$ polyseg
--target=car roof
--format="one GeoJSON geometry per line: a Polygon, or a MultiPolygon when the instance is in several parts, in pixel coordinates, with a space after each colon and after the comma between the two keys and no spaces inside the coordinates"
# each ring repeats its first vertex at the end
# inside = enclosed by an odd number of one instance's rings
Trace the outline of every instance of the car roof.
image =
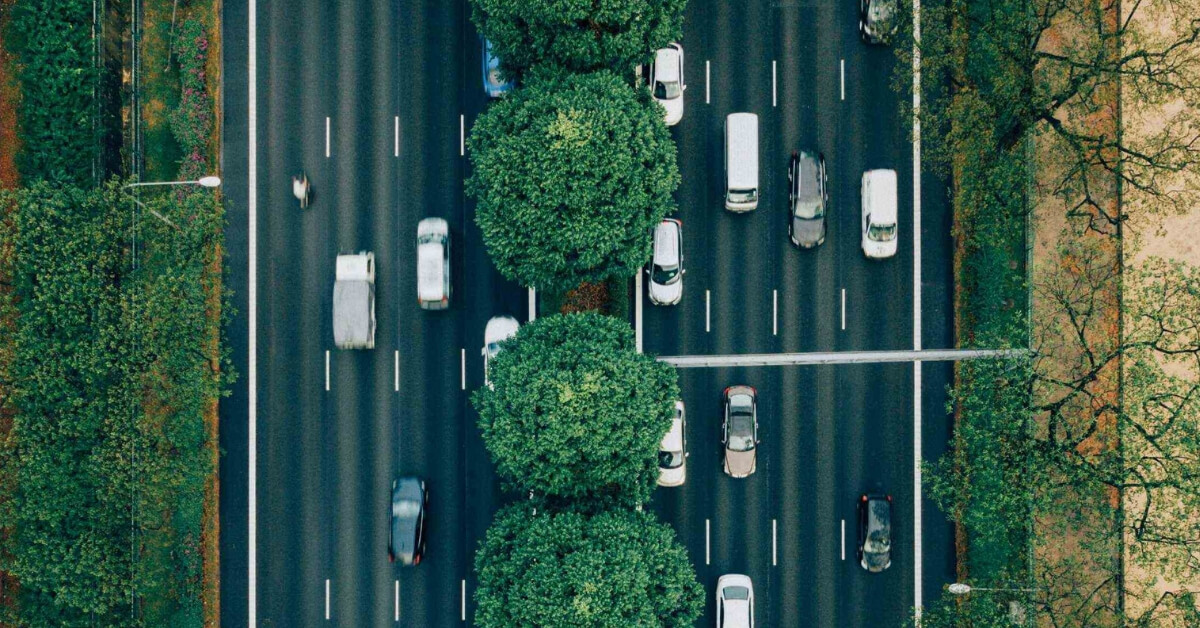
{"type": "Polygon", "coordinates": [[[497,339],[503,339],[511,336],[515,334],[519,328],[519,324],[517,320],[509,316],[498,316],[490,319],[486,325],[485,330],[485,342],[495,341],[497,339]]]}
{"type": "Polygon", "coordinates": [[[895,170],[885,169],[869,170],[863,175],[870,180],[870,204],[873,223],[883,225],[897,224],[897,174],[895,170]]]}
{"type": "Polygon", "coordinates": [[[679,51],[671,46],[657,50],[655,57],[655,66],[654,70],[655,76],[658,80],[669,81],[679,81],[679,51]]]}
{"type": "Polygon", "coordinates": [[[659,448],[664,451],[681,451],[683,448],[683,427],[681,419],[672,419],[672,426],[664,436],[659,448]]]}
{"type": "Polygon", "coordinates": [[[428,300],[441,299],[444,295],[444,276],[445,266],[443,256],[443,245],[439,243],[423,243],[418,246],[418,292],[421,299],[428,300]]]}
{"type": "Polygon", "coordinates": [[[868,516],[868,528],[871,530],[876,530],[890,526],[891,504],[889,500],[884,496],[876,495],[868,496],[867,506],[868,516]]]}
{"type": "Polygon", "coordinates": [[[679,242],[680,230],[678,222],[667,219],[659,223],[656,228],[654,238],[654,262],[665,265],[676,265],[679,261],[679,242]]]}
{"type": "Polygon", "coordinates": [[[799,196],[802,200],[814,200],[820,197],[818,174],[819,163],[813,154],[806,151],[800,151],[796,164],[799,171],[797,180],[799,196]]]}

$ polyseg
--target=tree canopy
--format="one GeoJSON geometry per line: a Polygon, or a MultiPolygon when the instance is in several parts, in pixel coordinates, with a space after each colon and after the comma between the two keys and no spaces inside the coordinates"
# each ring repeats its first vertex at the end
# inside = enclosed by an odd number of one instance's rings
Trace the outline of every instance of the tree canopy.
{"type": "Polygon", "coordinates": [[[651,228],[675,208],[672,194],[680,182],[674,143],[647,90],[633,88],[610,71],[585,74],[539,71],[505,99],[492,104],[473,126],[468,143],[473,170],[466,190],[479,201],[475,217],[492,260],[501,274],[528,287],[558,291],[571,289],[583,282],[599,282],[609,278],[631,276],[650,256],[651,228]]]}
{"type": "Polygon", "coordinates": [[[576,72],[607,68],[623,73],[632,71],[634,65],[648,60],[653,51],[681,38],[683,17],[686,0],[608,0],[602,3],[589,0],[471,0],[472,20],[483,35],[491,41],[505,71],[517,75],[538,64],[549,63],[576,72]]]}
{"type": "Polygon", "coordinates": [[[669,427],[674,403],[679,394],[675,369],[636,351],[632,329],[622,320],[593,313],[546,316],[522,327],[490,365],[491,387],[480,388],[472,398],[478,411],[483,438],[502,479],[522,490],[551,497],[611,499],[624,504],[646,502],[656,483],[658,445],[669,427]]]}
{"type": "Polygon", "coordinates": [[[691,627],[704,607],[704,594],[685,550],[670,527],[648,512],[619,509],[588,515],[572,511],[557,512],[535,511],[529,504],[517,503],[499,511],[474,560],[479,582],[475,595],[477,607],[475,623],[483,628],[508,628],[512,626],[539,626],[545,628],[589,628],[638,626],[691,627]]]}

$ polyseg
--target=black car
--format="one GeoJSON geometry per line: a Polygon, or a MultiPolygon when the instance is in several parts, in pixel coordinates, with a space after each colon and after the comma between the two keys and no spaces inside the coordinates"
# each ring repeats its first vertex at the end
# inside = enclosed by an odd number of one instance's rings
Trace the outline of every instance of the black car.
{"type": "Polygon", "coordinates": [[[425,548],[425,526],[428,514],[428,495],[425,482],[417,477],[401,477],[393,480],[391,502],[391,521],[388,552],[390,561],[398,561],[404,565],[416,565],[421,562],[425,548]]]}
{"type": "Polygon", "coordinates": [[[863,41],[869,44],[888,44],[895,33],[898,25],[898,0],[860,0],[860,9],[859,30],[863,41]]]}
{"type": "Polygon", "coordinates": [[[862,494],[859,503],[859,517],[858,556],[862,567],[869,572],[874,573],[882,572],[890,567],[892,496],[880,494],[862,494]]]}
{"type": "Polygon", "coordinates": [[[788,170],[789,190],[789,234],[793,243],[803,248],[813,248],[824,242],[826,234],[826,222],[825,217],[828,198],[827,177],[823,154],[806,151],[792,152],[788,170]]]}

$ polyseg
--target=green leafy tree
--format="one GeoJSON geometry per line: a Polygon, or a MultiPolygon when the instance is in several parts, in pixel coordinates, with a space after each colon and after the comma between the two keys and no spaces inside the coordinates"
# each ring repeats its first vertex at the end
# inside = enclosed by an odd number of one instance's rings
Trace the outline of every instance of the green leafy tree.
{"type": "Polygon", "coordinates": [[[704,595],[685,550],[676,538],[674,530],[648,512],[619,509],[588,515],[576,511],[552,512],[532,508],[529,504],[515,504],[499,511],[476,555],[475,567],[479,582],[475,595],[477,606],[475,623],[483,628],[508,628],[514,626],[538,626],[544,628],[691,627],[704,607],[704,595]]]}
{"type": "Polygon", "coordinates": [[[1014,595],[1013,593],[999,594],[986,591],[976,591],[960,597],[943,590],[942,596],[923,609],[918,617],[915,612],[905,624],[906,628],[1013,628],[1022,624],[1015,623],[1007,608],[1009,599],[1000,595],[1014,595]]]}
{"type": "Polygon", "coordinates": [[[552,497],[611,499],[625,504],[646,502],[656,483],[658,445],[669,427],[678,388],[675,369],[635,350],[633,331],[624,321],[594,313],[547,316],[522,327],[490,364],[491,387],[483,387],[473,395],[484,440],[502,478],[521,490],[552,497]]]}
{"type": "Polygon", "coordinates": [[[505,71],[511,74],[519,74],[537,64],[546,63],[557,65],[576,72],[607,68],[623,73],[630,72],[635,64],[647,61],[653,51],[681,38],[683,17],[686,0],[609,0],[602,2],[587,0],[471,0],[472,19],[482,34],[491,41],[505,71]]]}
{"type": "Polygon", "coordinates": [[[609,71],[580,75],[540,70],[507,98],[491,105],[475,124],[468,143],[474,172],[467,182],[467,191],[478,200],[476,218],[492,259],[501,274],[524,285],[546,290],[566,291],[583,283],[630,277],[650,256],[651,228],[675,208],[672,194],[680,183],[675,147],[660,113],[646,90],[634,89],[609,71]]]}

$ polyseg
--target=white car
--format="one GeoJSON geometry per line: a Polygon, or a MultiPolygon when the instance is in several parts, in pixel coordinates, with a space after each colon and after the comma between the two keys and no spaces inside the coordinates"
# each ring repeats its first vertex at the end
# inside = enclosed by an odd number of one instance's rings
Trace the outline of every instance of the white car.
{"type": "Polygon", "coordinates": [[[450,236],[448,222],[441,218],[432,217],[421,220],[417,227],[417,249],[418,253],[417,270],[418,304],[423,309],[438,310],[447,309],[451,294],[450,263],[450,236]]]}
{"type": "Polygon", "coordinates": [[[500,351],[500,343],[516,334],[519,328],[518,320],[508,316],[492,317],[485,326],[484,346],[482,350],[484,365],[485,384],[491,387],[490,379],[488,375],[489,363],[500,351]]]}
{"type": "Polygon", "coordinates": [[[862,248],[866,257],[873,259],[882,259],[891,257],[896,254],[898,246],[897,203],[897,174],[895,170],[885,169],[877,169],[864,172],[861,185],[862,219],[861,225],[862,248]]]}
{"type": "Polygon", "coordinates": [[[684,93],[686,86],[683,81],[684,53],[681,44],[674,43],[656,51],[655,58],[650,69],[650,86],[653,97],[665,110],[664,120],[669,127],[681,121],[684,109],[684,93]]]}
{"type": "Polygon", "coordinates": [[[716,601],[716,628],[754,628],[754,596],[752,582],[748,576],[739,574],[727,574],[720,577],[717,584],[716,601]]]}
{"type": "Polygon", "coordinates": [[[338,255],[335,261],[335,280],[333,290],[333,329],[335,346],[341,349],[373,349],[375,344],[376,323],[375,314],[375,257],[373,252],[338,255]]]}
{"type": "Polygon", "coordinates": [[[680,401],[675,401],[675,414],[672,420],[672,425],[661,441],[659,455],[659,469],[658,486],[673,487],[684,485],[686,477],[686,459],[688,455],[686,445],[686,424],[684,403],[680,401]]]}
{"type": "Polygon", "coordinates": [[[646,271],[649,276],[648,295],[651,302],[656,305],[675,305],[681,300],[683,286],[682,281],[684,275],[682,241],[682,223],[675,219],[664,219],[655,228],[653,236],[653,254],[650,266],[646,271]]]}

